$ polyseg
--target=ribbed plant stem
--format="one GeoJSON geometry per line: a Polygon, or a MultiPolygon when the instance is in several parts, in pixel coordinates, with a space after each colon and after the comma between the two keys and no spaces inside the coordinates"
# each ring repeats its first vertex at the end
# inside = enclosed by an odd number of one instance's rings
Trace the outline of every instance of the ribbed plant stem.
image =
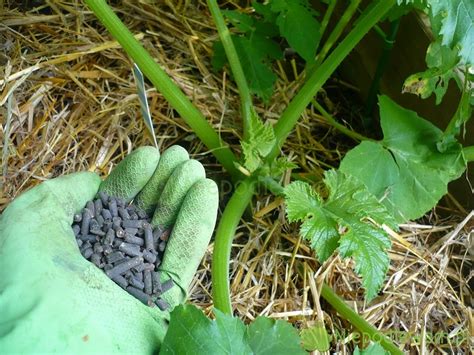
{"type": "Polygon", "coordinates": [[[323,37],[328,26],[329,22],[330,19],[337,3],[337,0],[331,0],[333,1],[329,1],[329,3],[324,15],[322,22],[321,20],[320,34],[321,38],[323,37]]]}
{"type": "Polygon", "coordinates": [[[368,31],[388,12],[395,3],[395,0],[380,0],[377,4],[362,14],[357,24],[345,38],[328,57],[311,75],[295,97],[292,100],[277,122],[274,128],[277,141],[267,160],[274,160],[278,155],[281,147],[295,125],[298,119],[316,94],[340,64],[354,48],[368,31]]]}
{"type": "Polygon", "coordinates": [[[380,332],[364,319],[361,317],[338,296],[330,287],[323,283],[321,291],[321,295],[343,318],[347,320],[364,335],[368,335],[372,341],[379,342],[388,351],[392,354],[403,355],[403,352],[386,336],[380,332]]]}
{"type": "Polygon", "coordinates": [[[213,255],[212,266],[213,301],[216,308],[225,313],[232,315],[232,309],[230,297],[229,272],[230,255],[231,251],[232,243],[237,227],[244,212],[250,201],[255,190],[256,184],[251,178],[246,178],[238,183],[234,192],[224,210],[216,232],[213,255]]]}
{"type": "Polygon", "coordinates": [[[237,85],[241,102],[241,113],[243,121],[243,136],[244,140],[248,138],[251,117],[253,109],[251,94],[236,50],[229,31],[226,25],[222,14],[215,0],[207,0],[208,6],[212,15],[218,31],[220,39],[224,48],[234,79],[237,85]]]}
{"type": "Polygon", "coordinates": [[[156,88],[192,129],[203,143],[210,149],[217,159],[234,178],[241,176],[241,174],[235,166],[234,163],[237,159],[227,145],[221,139],[199,110],[195,107],[187,97],[135,38],[132,34],[111,9],[104,0],[85,0],[85,2],[111,34],[120,44],[128,55],[130,56],[144,74],[153,84],[156,88]]]}
{"type": "Polygon", "coordinates": [[[343,31],[346,26],[351,19],[358,8],[361,0],[352,0],[346,10],[337,23],[335,28],[332,31],[330,35],[323,46],[320,52],[318,53],[315,67],[318,67],[323,61],[330,50],[339,38],[343,31]]]}

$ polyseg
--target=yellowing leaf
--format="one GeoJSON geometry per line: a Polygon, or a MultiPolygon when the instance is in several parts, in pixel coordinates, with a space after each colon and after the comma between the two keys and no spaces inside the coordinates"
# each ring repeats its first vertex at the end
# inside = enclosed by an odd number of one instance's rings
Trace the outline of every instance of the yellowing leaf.
{"type": "Polygon", "coordinates": [[[426,60],[428,67],[426,71],[413,74],[406,79],[403,86],[403,92],[407,92],[418,95],[424,99],[429,97],[434,93],[436,96],[436,104],[440,103],[448,88],[449,83],[452,78],[458,81],[456,72],[454,70],[458,64],[457,51],[449,49],[451,48],[444,46],[438,41],[430,44],[427,51],[426,60]]]}

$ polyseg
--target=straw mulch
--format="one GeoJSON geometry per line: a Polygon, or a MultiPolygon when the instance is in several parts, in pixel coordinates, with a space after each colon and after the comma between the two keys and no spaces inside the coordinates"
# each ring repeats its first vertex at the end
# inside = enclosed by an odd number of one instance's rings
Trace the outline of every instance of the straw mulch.
{"type": "MultiPolygon", "coordinates": [[[[333,350],[344,353],[352,352],[350,325],[342,319],[319,296],[318,289],[322,278],[372,324],[385,331],[391,330],[396,341],[412,352],[466,352],[474,326],[471,309],[473,302],[469,281],[472,277],[472,246],[473,214],[460,210],[448,211],[451,217],[443,220],[433,211],[417,224],[404,224],[398,234],[393,234],[392,262],[383,293],[370,304],[365,304],[359,278],[352,273],[352,263],[335,256],[321,266],[305,242],[298,237],[297,226],[287,224],[283,202],[262,190],[252,203],[253,217],[249,215],[239,226],[232,251],[231,270],[232,302],[236,315],[248,322],[261,315],[288,320],[301,328],[309,326],[319,319],[324,319],[328,332],[334,335],[333,350]],[[397,331],[408,332],[404,339],[397,331]]],[[[89,11],[78,0],[56,2],[22,1],[0,2],[0,101],[2,160],[2,180],[1,211],[16,196],[43,181],[60,175],[82,170],[96,171],[104,176],[133,149],[152,142],[141,119],[130,60],[89,11]],[[7,103],[11,103],[12,117],[7,117],[7,103]]],[[[180,2],[123,1],[115,9],[128,27],[199,108],[215,128],[239,153],[240,126],[238,95],[234,85],[225,74],[212,72],[210,64],[213,43],[218,37],[204,1],[180,2]]],[[[326,168],[336,167],[340,158],[354,143],[337,133],[316,113],[308,109],[284,148],[284,153],[300,166],[305,176],[319,177],[326,168]]],[[[162,150],[174,144],[184,145],[195,159],[202,161],[211,176],[220,184],[223,207],[229,196],[230,182],[212,156],[160,94],[150,86],[148,97],[159,145],[162,150]]],[[[289,81],[281,69],[276,92],[269,105],[259,104],[259,112],[264,119],[274,122],[298,88],[298,82],[289,81]]],[[[191,301],[211,314],[212,302],[210,293],[212,243],[193,283],[191,301]]],[[[355,94],[348,84],[335,90],[334,80],[325,85],[329,93],[336,92],[333,100],[329,94],[325,104],[334,103],[333,113],[339,120],[350,124],[355,110],[345,98],[355,94]]]]}

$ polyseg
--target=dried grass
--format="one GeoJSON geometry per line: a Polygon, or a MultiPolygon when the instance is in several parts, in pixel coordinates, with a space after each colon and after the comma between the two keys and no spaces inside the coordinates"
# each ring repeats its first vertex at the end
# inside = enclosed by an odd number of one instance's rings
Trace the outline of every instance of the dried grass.
{"type": "MultiPolygon", "coordinates": [[[[139,115],[139,108],[130,60],[89,11],[78,0],[47,2],[38,8],[20,9],[12,2],[0,2],[0,87],[1,143],[6,159],[2,160],[3,182],[0,211],[17,195],[44,180],[79,170],[95,171],[105,176],[115,164],[134,148],[152,142],[139,115]],[[7,97],[11,97],[11,116],[7,115],[7,97]]],[[[320,265],[304,241],[299,240],[296,226],[286,223],[282,200],[261,192],[254,200],[254,217],[245,219],[239,227],[232,252],[231,277],[232,302],[236,315],[247,321],[261,315],[288,320],[298,326],[309,326],[317,319],[324,319],[329,333],[340,334],[336,352],[350,353],[351,328],[319,296],[318,288],[322,279],[326,279],[329,284],[371,323],[382,330],[407,331],[411,336],[398,342],[411,352],[439,353],[468,352],[469,339],[456,347],[455,336],[471,337],[474,331],[472,312],[473,299],[469,283],[472,278],[472,261],[473,213],[450,211],[452,217],[441,221],[433,211],[418,224],[403,225],[399,233],[392,233],[394,244],[390,253],[391,266],[383,294],[366,306],[359,278],[352,272],[351,263],[335,257],[320,265]],[[428,338],[433,334],[447,335],[439,346],[428,338]]],[[[240,134],[239,102],[235,87],[224,74],[213,73],[209,68],[213,42],[217,36],[203,1],[188,2],[152,1],[123,1],[116,10],[127,25],[204,114],[237,153],[240,134]]],[[[321,176],[323,169],[336,166],[341,155],[353,144],[329,127],[319,115],[307,109],[283,151],[303,169],[302,176],[312,179],[321,176]]],[[[203,162],[212,177],[220,182],[224,207],[230,186],[217,163],[184,122],[154,89],[149,89],[148,96],[159,144],[162,149],[174,144],[184,145],[195,158],[203,162]]],[[[191,301],[210,313],[212,307],[210,265],[213,245],[211,244],[193,284],[191,301]]],[[[259,105],[258,111],[266,120],[275,121],[298,87],[298,83],[286,81],[286,75],[281,66],[278,88],[269,106],[259,105]]],[[[336,99],[334,112],[340,120],[351,123],[353,107],[341,105],[342,100],[336,99]]]]}

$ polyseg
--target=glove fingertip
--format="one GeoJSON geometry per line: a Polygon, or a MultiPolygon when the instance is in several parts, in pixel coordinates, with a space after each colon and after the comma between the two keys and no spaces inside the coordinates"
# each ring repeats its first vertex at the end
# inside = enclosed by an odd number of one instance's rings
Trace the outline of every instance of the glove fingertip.
{"type": "Polygon", "coordinates": [[[218,206],[218,189],[215,182],[206,178],[202,178],[193,184],[189,190],[183,202],[166,248],[164,259],[160,269],[173,275],[174,280],[182,290],[186,290],[189,286],[210,241],[216,223],[218,206]],[[186,263],[181,262],[186,259],[186,263]]]}
{"type": "Polygon", "coordinates": [[[152,215],[155,208],[158,202],[158,200],[169,178],[177,166],[180,165],[189,159],[189,154],[182,146],[174,145],[164,151],[161,157],[157,168],[154,173],[145,186],[135,198],[134,202],[139,208],[152,215]]]}
{"type": "Polygon", "coordinates": [[[121,198],[129,202],[140,192],[147,183],[155,171],[157,167],[160,158],[160,154],[157,148],[149,146],[145,146],[137,149],[130,154],[116,166],[110,174],[100,186],[99,191],[102,191],[112,196],[121,198]]]}
{"type": "Polygon", "coordinates": [[[168,226],[173,224],[183,203],[191,188],[194,184],[202,179],[205,179],[205,169],[199,161],[191,159],[178,165],[169,178],[158,201],[158,203],[152,219],[152,225],[168,226]]]}

